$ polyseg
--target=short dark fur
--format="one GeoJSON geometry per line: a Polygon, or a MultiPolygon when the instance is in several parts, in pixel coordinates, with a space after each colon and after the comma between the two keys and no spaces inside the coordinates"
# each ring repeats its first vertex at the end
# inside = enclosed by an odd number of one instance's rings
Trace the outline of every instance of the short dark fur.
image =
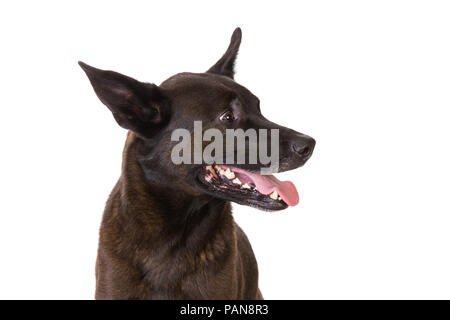
{"type": "MultiPolygon", "coordinates": [[[[225,192],[204,181],[205,165],[174,165],[170,158],[172,148],[176,142],[171,141],[171,132],[178,127],[193,130],[193,120],[203,120],[203,129],[214,127],[224,132],[226,128],[280,128],[280,171],[291,170],[304,164],[312,154],[315,143],[312,138],[268,121],[260,113],[259,100],[247,89],[234,81],[234,65],[241,39],[241,31],[238,27],[233,34],[229,48],[221,59],[205,73],[182,73],[169,78],[159,86],[138,81],[115,72],[97,69],[80,62],[100,100],[110,109],[119,125],[129,130],[123,154],[122,174],[110,196],[105,209],[101,227],[96,272],[96,299],[263,299],[258,287],[258,272],[257,265],[249,240],[232,218],[230,201],[253,206],[266,210],[283,210],[287,205],[249,192],[225,192]],[[219,117],[225,111],[230,109],[238,115],[237,120],[232,123],[219,122],[219,117]]],[[[252,165],[236,165],[250,171],[260,170],[262,164],[252,165]]]]}

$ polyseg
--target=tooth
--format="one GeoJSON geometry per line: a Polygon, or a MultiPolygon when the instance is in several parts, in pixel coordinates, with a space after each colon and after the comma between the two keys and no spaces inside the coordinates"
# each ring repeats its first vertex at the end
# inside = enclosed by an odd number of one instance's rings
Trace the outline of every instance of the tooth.
{"type": "Polygon", "coordinates": [[[229,179],[230,179],[230,180],[235,178],[235,174],[232,172],[231,171],[229,168],[227,168],[224,175],[229,179]]]}
{"type": "Polygon", "coordinates": [[[275,190],[270,194],[270,198],[274,200],[277,200],[278,198],[278,194],[276,190],[275,190]]]}
{"type": "Polygon", "coordinates": [[[251,187],[246,183],[242,185],[242,188],[247,189],[251,189],[251,187]]]}
{"type": "Polygon", "coordinates": [[[278,199],[280,201],[283,199],[279,196],[278,199]]]}
{"type": "Polygon", "coordinates": [[[210,165],[211,168],[210,173],[214,178],[218,179],[218,177],[216,172],[210,165]]]}
{"type": "Polygon", "coordinates": [[[235,184],[241,185],[242,184],[240,180],[236,177],[234,180],[231,181],[235,184]]]}

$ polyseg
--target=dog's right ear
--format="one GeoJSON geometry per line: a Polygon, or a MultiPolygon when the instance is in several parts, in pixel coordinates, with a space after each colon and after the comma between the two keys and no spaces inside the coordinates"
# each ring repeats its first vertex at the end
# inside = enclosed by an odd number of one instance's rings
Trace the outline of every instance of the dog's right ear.
{"type": "Polygon", "coordinates": [[[126,129],[131,130],[144,137],[149,137],[162,126],[163,126],[168,116],[168,101],[163,95],[160,88],[156,85],[148,83],[143,83],[131,78],[116,72],[101,70],[90,66],[80,61],[79,64],[88,77],[98,97],[110,110],[119,125],[126,129]]]}
{"type": "Polygon", "coordinates": [[[241,41],[242,35],[241,29],[239,27],[234,30],[231,38],[229,46],[227,50],[223,56],[217,61],[215,65],[210,68],[206,73],[212,73],[221,75],[226,76],[233,79],[235,71],[234,70],[235,62],[239,49],[241,41]]]}

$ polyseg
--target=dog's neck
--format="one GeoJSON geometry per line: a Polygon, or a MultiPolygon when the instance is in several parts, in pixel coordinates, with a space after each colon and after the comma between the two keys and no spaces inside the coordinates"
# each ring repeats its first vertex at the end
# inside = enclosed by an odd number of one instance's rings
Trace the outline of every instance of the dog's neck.
{"type": "Polygon", "coordinates": [[[228,228],[231,234],[233,226],[233,220],[231,214],[231,206],[229,202],[205,195],[196,197],[182,192],[175,192],[159,185],[152,185],[145,177],[136,156],[137,146],[139,141],[135,134],[129,132],[124,150],[121,182],[121,206],[125,207],[127,219],[131,219],[137,226],[148,231],[148,235],[154,235],[158,241],[162,238],[175,246],[187,247],[191,249],[200,248],[215,233],[225,231],[220,229],[228,228]]]}

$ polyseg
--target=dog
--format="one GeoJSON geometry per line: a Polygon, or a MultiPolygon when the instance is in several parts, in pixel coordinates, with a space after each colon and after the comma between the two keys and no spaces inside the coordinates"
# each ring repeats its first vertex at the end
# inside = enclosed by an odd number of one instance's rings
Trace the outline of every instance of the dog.
{"type": "Polygon", "coordinates": [[[258,98],[247,89],[234,81],[234,67],[242,36],[241,29],[237,28],[224,55],[205,73],[178,73],[160,84],[144,83],[116,72],[101,70],[79,61],[101,103],[107,106],[120,126],[129,131],[123,153],[122,173],[107,202],[101,223],[96,271],[95,299],[264,299],[258,287],[258,267],[252,248],[244,232],[233,220],[230,201],[269,211],[281,210],[298,203],[298,195],[292,182],[281,182],[272,175],[258,174],[266,165],[259,159],[254,163],[247,163],[230,166],[221,164],[189,163],[175,164],[171,159],[172,150],[175,145],[171,133],[180,127],[192,133],[195,121],[202,121],[203,129],[215,128],[225,135],[226,129],[276,129],[278,133],[279,171],[286,171],[301,167],[311,156],[316,143],[313,138],[271,122],[262,116],[258,98]]]}

